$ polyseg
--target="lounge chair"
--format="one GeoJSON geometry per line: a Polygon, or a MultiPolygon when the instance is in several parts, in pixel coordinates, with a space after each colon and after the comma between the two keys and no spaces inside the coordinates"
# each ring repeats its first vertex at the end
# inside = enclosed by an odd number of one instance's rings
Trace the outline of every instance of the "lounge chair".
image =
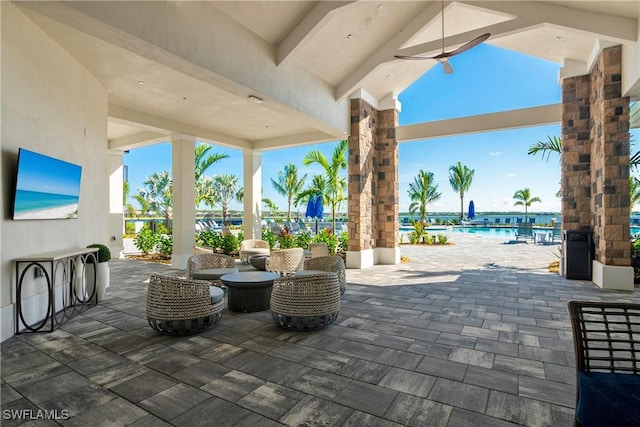
{"type": "Polygon", "coordinates": [[[501,223],[501,219],[499,218],[495,218],[494,225],[500,225],[501,223]]]}
{"type": "Polygon", "coordinates": [[[516,220],[516,224],[521,224],[523,222],[523,218],[517,217],[516,220]]]}
{"type": "Polygon", "coordinates": [[[511,225],[511,218],[506,218],[505,220],[505,224],[507,225],[511,225]]]}
{"type": "Polygon", "coordinates": [[[516,239],[516,240],[525,239],[534,239],[534,237],[533,228],[531,223],[520,223],[518,224],[517,225],[517,229],[515,233],[516,239]]]}
{"type": "Polygon", "coordinates": [[[529,223],[531,224],[535,224],[536,218],[534,217],[530,218],[529,219],[529,223]]]}

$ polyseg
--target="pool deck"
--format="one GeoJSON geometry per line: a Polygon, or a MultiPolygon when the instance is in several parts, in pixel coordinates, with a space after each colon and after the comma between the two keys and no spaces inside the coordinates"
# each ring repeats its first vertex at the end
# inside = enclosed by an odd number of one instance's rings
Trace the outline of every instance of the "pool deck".
{"type": "MultiPolygon", "coordinates": [[[[317,426],[515,426],[573,426],[575,375],[572,335],[566,305],[570,299],[640,301],[638,292],[605,291],[588,282],[567,280],[546,269],[556,257],[557,245],[505,244],[501,239],[459,234],[446,246],[401,246],[402,255],[411,259],[406,263],[347,271],[347,288],[338,320],[330,327],[312,332],[290,332],[276,327],[269,312],[238,314],[225,309],[222,319],[211,329],[195,336],[173,337],[159,335],[148,326],[145,316],[146,284],[150,273],[176,271],[165,265],[129,260],[111,261],[111,286],[104,301],[50,333],[17,335],[1,344],[2,410],[38,409],[68,411],[69,420],[58,422],[64,425],[206,426],[215,425],[252,426],[300,425],[317,426]]],[[[3,419],[3,426],[21,425],[24,421],[3,419]]]]}

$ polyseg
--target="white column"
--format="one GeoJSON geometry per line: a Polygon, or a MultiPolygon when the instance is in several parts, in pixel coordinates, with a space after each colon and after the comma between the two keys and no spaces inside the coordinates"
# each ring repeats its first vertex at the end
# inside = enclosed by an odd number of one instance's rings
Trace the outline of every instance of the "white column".
{"type": "Polygon", "coordinates": [[[173,250],[171,266],[175,268],[185,269],[187,260],[191,254],[195,243],[195,145],[196,137],[188,135],[180,134],[172,136],[172,170],[173,192],[172,206],[173,214],[173,250]]]}
{"type": "Polygon", "coordinates": [[[108,245],[113,258],[118,258],[123,255],[124,247],[123,243],[124,225],[123,192],[123,151],[117,150],[109,150],[108,157],[109,189],[109,209],[108,232],[109,240],[108,245]]]}
{"type": "Polygon", "coordinates": [[[262,189],[261,182],[262,178],[261,173],[261,160],[262,154],[253,150],[243,150],[243,178],[244,200],[244,207],[243,228],[245,239],[253,238],[257,239],[261,239],[261,195],[262,189]]]}

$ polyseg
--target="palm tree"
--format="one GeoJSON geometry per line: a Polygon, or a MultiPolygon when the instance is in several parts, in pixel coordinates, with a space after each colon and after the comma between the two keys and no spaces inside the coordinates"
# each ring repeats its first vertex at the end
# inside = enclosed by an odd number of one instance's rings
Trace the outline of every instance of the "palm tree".
{"type": "Polygon", "coordinates": [[[420,219],[423,224],[426,220],[426,208],[427,204],[437,201],[441,197],[441,193],[437,191],[438,189],[438,185],[434,183],[434,176],[433,172],[426,172],[421,169],[418,174],[414,179],[414,182],[410,183],[409,186],[408,194],[412,202],[409,208],[411,214],[413,214],[419,210],[420,215],[420,219]]]}
{"type": "Polygon", "coordinates": [[[149,200],[149,206],[151,210],[163,212],[165,217],[165,225],[169,227],[169,221],[172,215],[172,181],[167,170],[162,172],[151,174],[143,183],[146,188],[147,199],[149,200]]]}
{"type": "Polygon", "coordinates": [[[475,171],[462,164],[459,162],[455,165],[450,166],[449,171],[449,182],[453,190],[460,194],[460,208],[461,210],[460,217],[461,222],[464,218],[464,195],[469,189],[472,183],[475,171]]]}
{"type": "Polygon", "coordinates": [[[331,208],[333,220],[333,228],[335,231],[336,212],[342,201],[347,199],[344,194],[347,188],[346,178],[340,176],[340,172],[347,169],[346,153],[348,144],[346,140],[341,140],[334,150],[332,157],[330,162],[319,150],[313,150],[306,154],[303,160],[305,167],[317,162],[324,170],[326,176],[325,178],[326,190],[323,194],[323,198],[331,208]]]}
{"type": "Polygon", "coordinates": [[[225,174],[221,175],[215,175],[213,179],[213,188],[215,189],[216,197],[216,203],[220,205],[222,209],[223,224],[225,222],[227,217],[229,204],[234,199],[241,201],[241,189],[238,188],[238,182],[239,178],[235,175],[231,174],[225,174]]]}
{"type": "Polygon", "coordinates": [[[560,137],[554,136],[547,136],[547,141],[537,141],[529,147],[528,154],[531,155],[535,155],[541,152],[544,161],[546,155],[546,160],[548,161],[551,153],[556,153],[560,156],[562,153],[562,141],[560,137]]]}
{"type": "Polygon", "coordinates": [[[530,190],[529,188],[525,188],[515,192],[513,198],[518,201],[513,206],[525,206],[525,221],[528,222],[528,216],[527,212],[529,207],[535,202],[541,202],[541,199],[538,197],[531,197],[530,190]]]}
{"type": "MultiPolygon", "coordinates": [[[[305,173],[302,177],[298,178],[298,170],[295,165],[290,163],[285,165],[283,171],[278,172],[277,181],[272,178],[271,181],[274,188],[281,196],[286,196],[288,205],[287,216],[290,220],[291,216],[291,208],[294,197],[302,190],[307,175],[305,173]]],[[[297,202],[293,204],[297,206],[297,202]]]]}
{"type": "Polygon", "coordinates": [[[200,144],[195,147],[195,203],[197,208],[202,202],[212,207],[215,203],[215,196],[213,186],[213,182],[210,177],[205,176],[204,173],[213,165],[223,159],[229,158],[229,154],[217,153],[209,153],[213,146],[206,144],[200,144]]]}
{"type": "Polygon", "coordinates": [[[278,208],[275,202],[268,198],[264,198],[263,197],[262,202],[269,211],[271,216],[274,216],[275,214],[278,210],[278,208]]]}
{"type": "Polygon", "coordinates": [[[195,147],[195,178],[196,184],[204,174],[209,167],[223,159],[231,157],[227,154],[219,153],[213,153],[209,154],[209,152],[213,147],[207,144],[200,144],[195,147]]]}

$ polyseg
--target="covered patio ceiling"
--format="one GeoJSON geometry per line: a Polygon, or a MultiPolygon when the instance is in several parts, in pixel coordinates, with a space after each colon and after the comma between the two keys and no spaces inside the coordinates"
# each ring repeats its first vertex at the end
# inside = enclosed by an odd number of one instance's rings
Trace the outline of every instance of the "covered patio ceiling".
{"type": "Polygon", "coordinates": [[[91,1],[56,2],[20,1],[14,3],[87,69],[107,88],[109,96],[108,147],[123,150],[163,141],[175,133],[194,135],[203,141],[239,149],[264,150],[343,139],[349,131],[349,97],[362,97],[380,108],[392,108],[395,97],[433,66],[439,66],[436,61],[406,61],[394,59],[394,55],[434,55],[441,51],[441,8],[444,4],[445,26],[445,47],[448,51],[487,31],[493,35],[486,43],[563,64],[563,75],[585,74],[599,48],[623,43],[633,61],[623,75],[623,91],[633,98],[640,98],[638,55],[638,22],[640,3],[636,1],[433,1],[151,1],[129,2],[91,1]]]}

